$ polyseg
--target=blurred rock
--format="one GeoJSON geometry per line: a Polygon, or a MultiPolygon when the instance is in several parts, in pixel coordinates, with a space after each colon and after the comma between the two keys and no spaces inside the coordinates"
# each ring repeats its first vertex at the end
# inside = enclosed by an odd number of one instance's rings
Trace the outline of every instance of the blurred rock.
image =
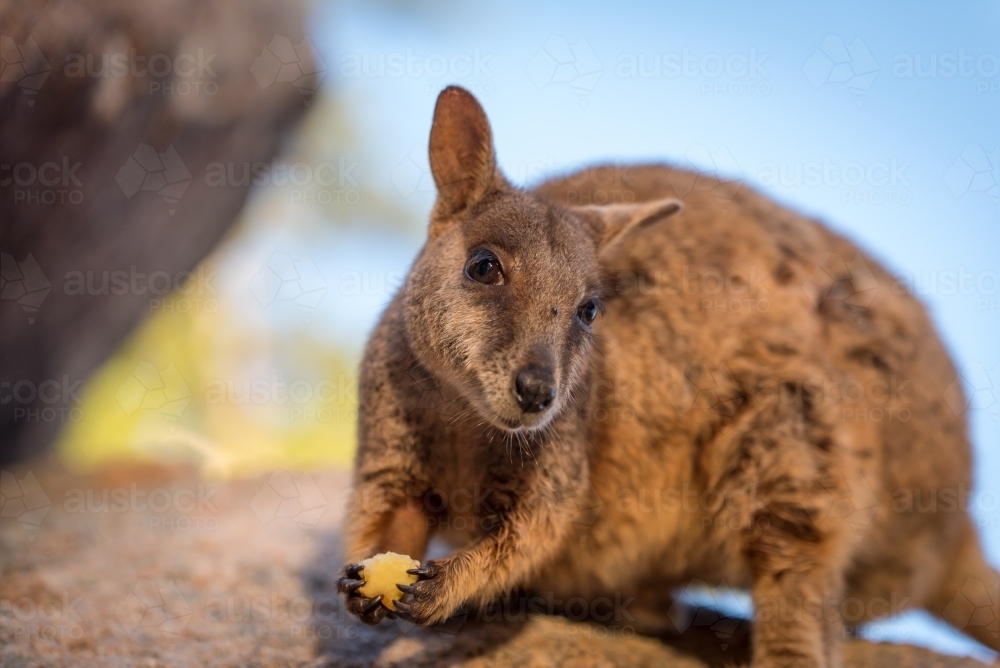
{"type": "Polygon", "coordinates": [[[270,161],[280,149],[283,137],[302,115],[325,72],[305,35],[303,3],[272,0],[0,0],[0,319],[0,462],[19,459],[42,451],[65,421],[80,418],[79,390],[83,380],[152,309],[200,308],[215,295],[211,275],[188,276],[236,218],[251,188],[242,175],[250,163],[270,161]],[[180,287],[185,301],[170,302],[166,291],[180,287]]]}
{"type": "MultiPolygon", "coordinates": [[[[610,627],[546,616],[508,616],[502,621],[459,619],[430,630],[392,619],[370,628],[345,612],[334,584],[342,564],[338,530],[348,473],[295,473],[302,484],[284,494],[292,512],[261,512],[254,500],[275,483],[274,474],[228,482],[200,479],[189,469],[148,465],[115,466],[86,477],[73,476],[54,466],[39,462],[7,471],[0,485],[5,505],[0,511],[0,666],[166,665],[171,666],[461,666],[483,668],[517,666],[656,666],[694,668],[738,665],[748,660],[750,624],[721,627],[694,624],[678,637],[642,637],[626,627],[610,627]],[[295,510],[319,503],[324,512],[304,515],[295,510]],[[16,500],[30,495],[36,500],[17,507],[16,500]]],[[[983,668],[978,661],[944,656],[912,646],[851,641],[845,645],[845,667],[983,668]]]]}

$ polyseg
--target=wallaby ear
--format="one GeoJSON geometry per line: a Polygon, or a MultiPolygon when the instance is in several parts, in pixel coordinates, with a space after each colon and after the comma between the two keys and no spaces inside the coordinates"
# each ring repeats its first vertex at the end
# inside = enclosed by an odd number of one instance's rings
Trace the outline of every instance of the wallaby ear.
{"type": "Polygon", "coordinates": [[[502,181],[497,169],[490,126],[484,111],[473,95],[461,87],[449,86],[440,93],[435,108],[429,146],[430,165],[438,194],[432,219],[438,220],[454,215],[478,202],[498,180],[502,181]]]}
{"type": "Polygon", "coordinates": [[[674,198],[665,198],[648,202],[608,205],[593,205],[573,207],[573,211],[584,218],[590,227],[597,243],[599,252],[614,245],[631,232],[648,227],[683,210],[683,202],[674,198]]]}

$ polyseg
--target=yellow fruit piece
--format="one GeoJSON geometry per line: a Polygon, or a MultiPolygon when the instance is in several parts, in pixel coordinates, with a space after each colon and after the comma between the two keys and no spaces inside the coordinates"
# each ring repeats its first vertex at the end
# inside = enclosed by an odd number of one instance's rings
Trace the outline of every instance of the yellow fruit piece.
{"type": "Polygon", "coordinates": [[[359,576],[366,582],[358,590],[361,595],[370,598],[383,595],[382,604],[390,610],[395,610],[395,602],[404,595],[395,585],[399,584],[410,585],[418,580],[418,576],[405,572],[409,569],[419,568],[420,563],[407,555],[403,555],[392,552],[378,554],[359,563],[363,568],[359,576]]]}

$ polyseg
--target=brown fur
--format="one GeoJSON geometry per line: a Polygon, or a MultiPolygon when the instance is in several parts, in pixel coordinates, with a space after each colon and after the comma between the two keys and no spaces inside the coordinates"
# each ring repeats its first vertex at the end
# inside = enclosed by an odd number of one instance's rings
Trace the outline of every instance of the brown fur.
{"type": "MultiPolygon", "coordinates": [[[[851,242],[739,185],[661,165],[595,168],[549,181],[528,192],[512,187],[496,167],[488,121],[472,95],[451,87],[439,96],[431,137],[431,164],[439,191],[427,243],[372,336],[363,359],[354,501],[346,520],[349,562],[390,548],[422,559],[429,535],[440,534],[458,546],[453,555],[431,562],[409,599],[409,617],[420,623],[441,622],[464,607],[481,608],[517,587],[560,598],[660,594],[666,610],[671,590],[695,580],[748,589],[755,603],[754,666],[837,666],[843,628],[907,607],[925,607],[996,650],[996,630],[970,620],[959,592],[969,581],[996,588],[999,576],[982,558],[971,522],[960,503],[972,484],[966,424],[943,399],[956,373],[921,305],[851,242]],[[521,413],[512,390],[513,376],[528,363],[549,365],[558,388],[554,406],[540,414],[521,413]],[[483,246],[497,253],[504,271],[503,285],[480,285],[463,274],[468,255],[483,246]],[[577,307],[592,294],[599,294],[606,310],[589,331],[576,320],[577,307]],[[925,507],[931,495],[943,501],[931,511],[925,507]]],[[[349,593],[349,608],[362,614],[365,600],[349,593]]],[[[375,623],[387,613],[377,606],[362,617],[375,623]]]]}

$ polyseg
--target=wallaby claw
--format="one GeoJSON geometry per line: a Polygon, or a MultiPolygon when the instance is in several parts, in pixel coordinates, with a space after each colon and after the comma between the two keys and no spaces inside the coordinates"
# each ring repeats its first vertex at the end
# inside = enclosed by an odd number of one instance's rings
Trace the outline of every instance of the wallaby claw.
{"type": "Polygon", "coordinates": [[[342,578],[339,583],[341,591],[346,592],[353,592],[357,590],[365,584],[364,579],[356,579],[342,578]]]}
{"type": "Polygon", "coordinates": [[[363,613],[367,613],[374,609],[379,605],[380,605],[383,599],[383,595],[379,593],[379,595],[371,599],[363,605],[362,609],[363,613]]]}

